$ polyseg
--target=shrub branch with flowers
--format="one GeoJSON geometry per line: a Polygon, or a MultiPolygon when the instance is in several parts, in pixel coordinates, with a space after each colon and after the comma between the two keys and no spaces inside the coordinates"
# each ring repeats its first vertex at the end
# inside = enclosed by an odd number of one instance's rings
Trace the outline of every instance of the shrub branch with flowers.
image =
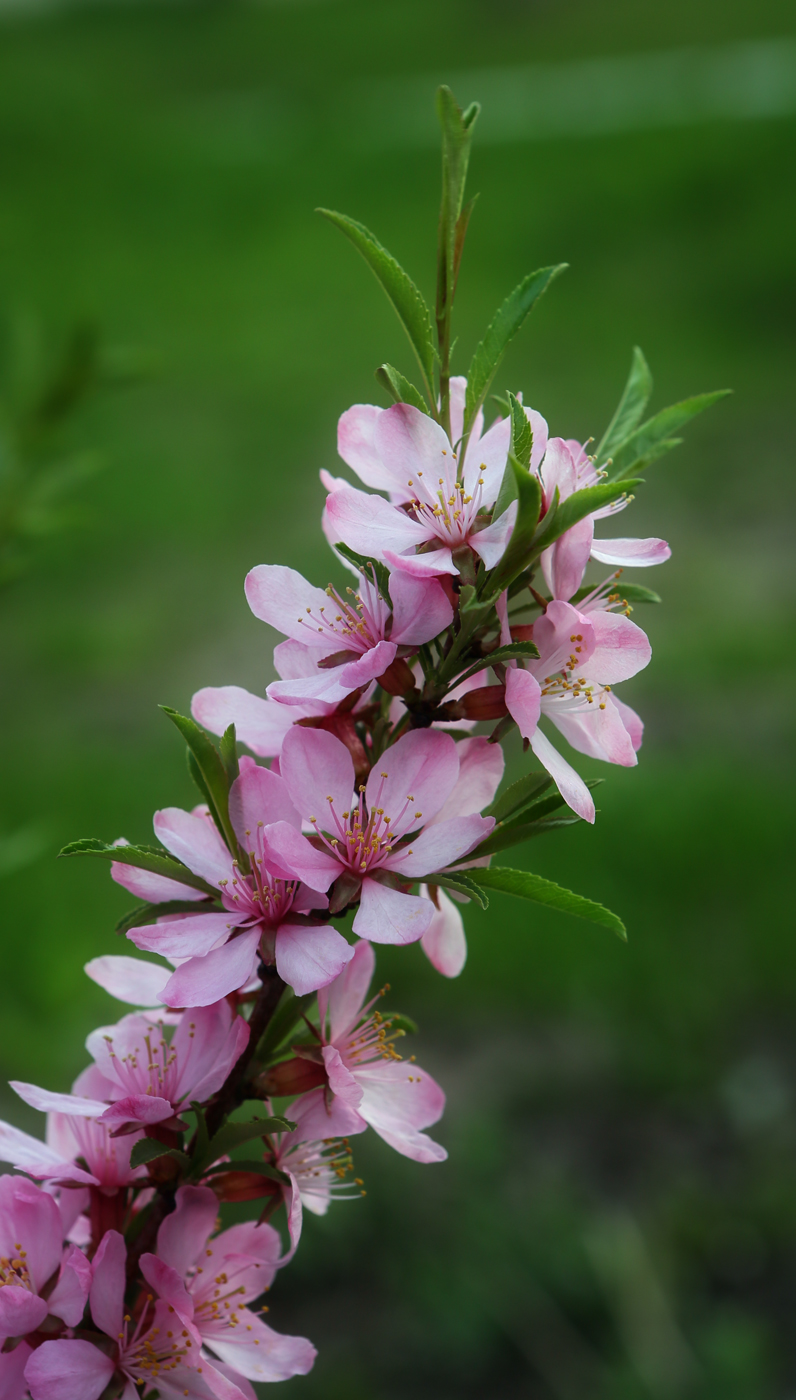
{"type": "Polygon", "coordinates": [[[625,935],[616,914],[529,871],[493,864],[510,846],[596,816],[591,790],[540,725],[546,719],[574,751],[625,766],[636,765],[643,724],[614,688],[648,664],[651,648],[630,607],[658,596],[619,577],[624,568],[661,564],[671,553],[664,540],[594,536],[631,502],[641,471],[675,444],[680,427],[721,395],[692,397],[643,421],[652,381],[638,349],[619,407],[597,448],[550,436],[543,415],[507,392],[488,427],[484,408],[505,350],[561,267],[535,271],[504,301],[472,358],[466,379],[451,375],[451,315],[470,212],[463,193],[477,105],[463,111],[442,87],[443,177],[434,319],[410,278],[364,226],[324,210],[364,256],[404,325],[418,364],[420,388],[387,363],[376,372],[392,406],[356,405],[339,419],[338,452],[366,490],[323,472],[325,537],[351,573],[350,587],[321,589],[283,565],[260,565],[245,580],[253,614],[285,635],[273,654],[279,678],[261,698],[234,686],[199,690],[190,718],[165,710],[184,738],[201,803],[191,811],[164,807],[153,818],[157,846],[77,840],[62,853],[110,860],[112,877],[140,902],[118,925],[136,947],[162,960],[99,956],[85,971],[132,1011],[88,1036],[90,1062],[67,1095],[17,1081],[12,1086],[25,1102],[48,1115],[45,1141],[0,1124],[0,1157],[17,1169],[0,1180],[0,1394],[7,1400],[133,1400],[134,1396],[252,1398],[252,1384],[307,1373],[316,1357],[311,1342],[274,1331],[261,1300],[299,1245],[304,1210],[322,1215],[335,1197],[359,1193],[349,1142],[368,1128],[417,1163],[440,1162],[447,1154],[427,1133],[444,1112],[444,1091],[396,1046],[410,1022],[378,1009],[374,945],[419,943],[439,973],[456,977],[467,956],[461,909],[502,892],[579,916],[625,935]],[[516,728],[537,762],[502,792],[503,740],[516,728]],[[219,1230],[219,1204],[251,1201],[253,1219],[219,1230]],[[595,583],[583,581],[590,559],[603,566],[595,583]]]}

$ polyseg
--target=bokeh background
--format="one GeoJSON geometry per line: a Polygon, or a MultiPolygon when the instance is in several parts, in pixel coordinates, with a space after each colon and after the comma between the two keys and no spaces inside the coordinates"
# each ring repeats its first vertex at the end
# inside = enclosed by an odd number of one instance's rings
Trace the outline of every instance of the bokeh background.
{"type": "MultiPolygon", "coordinates": [[[[793,595],[796,28],[790,3],[668,0],[327,0],[323,3],[165,3],[4,9],[0,14],[0,309],[5,320],[3,480],[15,451],[61,463],[90,448],[106,465],[85,480],[65,466],[70,529],[54,534],[47,499],[24,517],[31,566],[0,593],[1,1074],[67,1088],[84,1061],[83,1036],[118,1010],[80,971],[85,959],[114,948],[113,923],[128,906],[101,864],[54,861],[63,842],[84,835],[147,840],[155,807],[193,802],[182,746],[157,703],[186,708],[199,685],[237,683],[261,692],[271,677],[267,631],[248,614],[241,583],[249,566],[279,559],[323,584],[335,569],[318,532],[321,465],[336,471],[335,420],[352,401],[382,401],[371,374],[385,358],[411,372],[402,333],[364,263],[312,209],[337,207],[370,225],[432,297],[439,164],[432,92],[444,79],[463,102],[482,98],[470,186],[479,192],[459,293],[460,372],[495,305],[531,267],[570,262],[509,354],[498,387],[520,389],[563,436],[599,436],[616,404],[636,342],[656,374],[655,408],[695,392],[731,385],[736,395],[689,428],[685,446],[650,469],[633,509],[632,533],[666,536],[674,557],[651,578],[665,604],[644,610],[655,653],[649,670],[622,689],[648,723],[638,770],[601,769],[598,824],[549,835],[522,855],[533,869],[610,905],[627,920],[627,947],[593,927],[495,896],[488,914],[469,913],[470,962],[455,984],[436,976],[417,947],[379,959],[398,1005],[421,1023],[414,1052],[448,1089],[445,1166],[423,1167],[398,1158],[377,1139],[356,1145],[368,1196],[308,1225],[299,1255],[272,1294],[273,1324],[311,1336],[321,1349],[315,1372],[285,1389],[308,1400],[517,1397],[550,1400],[796,1397],[796,953],[792,915],[793,595]],[[43,368],[55,366],[76,326],[94,326],[114,360],[145,368],[131,384],[108,384],[32,443],[20,433],[43,368]]],[[[35,1131],[35,1116],[4,1090],[2,1113],[35,1131]]]]}

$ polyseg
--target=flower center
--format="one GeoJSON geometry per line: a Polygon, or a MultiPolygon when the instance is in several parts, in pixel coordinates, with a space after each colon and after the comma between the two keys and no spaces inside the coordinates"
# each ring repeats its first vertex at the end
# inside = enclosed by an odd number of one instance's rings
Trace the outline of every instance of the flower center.
{"type": "MultiPolygon", "coordinates": [[[[420,472],[406,483],[415,494],[408,503],[418,522],[430,528],[436,537],[453,548],[465,543],[474,532],[479,511],[484,510],[487,504],[483,499],[484,478],[479,476],[473,494],[466,494],[464,484],[458,479],[456,454],[442,451],[446,461],[436,486],[420,472]]],[[[487,468],[482,463],[481,472],[487,468]]]]}
{"type": "Polygon", "coordinates": [[[379,641],[385,639],[385,630],[391,614],[388,605],[379,592],[375,579],[369,579],[363,574],[360,592],[348,587],[345,592],[352,601],[346,603],[331,585],[325,590],[333,605],[329,611],[322,605],[315,614],[308,606],[303,617],[297,620],[310,631],[320,634],[333,642],[340,644],[347,650],[363,653],[375,647],[379,641]]]}
{"type": "Polygon", "coordinates": [[[337,834],[328,835],[318,830],[317,818],[313,816],[309,818],[321,840],[336,857],[356,874],[360,875],[383,864],[394,849],[396,843],[411,831],[422,817],[422,812],[413,810],[415,800],[413,795],[407,795],[403,808],[393,820],[380,804],[387,773],[380,773],[381,780],[371,807],[367,803],[364,784],[359,790],[359,804],[337,816],[333,796],[326,797],[333,826],[329,828],[337,834]]]}
{"type": "Polygon", "coordinates": [[[28,1267],[26,1261],[27,1253],[19,1243],[15,1243],[14,1248],[16,1255],[10,1259],[6,1257],[0,1258],[0,1287],[5,1286],[23,1287],[33,1292],[28,1267]]]}

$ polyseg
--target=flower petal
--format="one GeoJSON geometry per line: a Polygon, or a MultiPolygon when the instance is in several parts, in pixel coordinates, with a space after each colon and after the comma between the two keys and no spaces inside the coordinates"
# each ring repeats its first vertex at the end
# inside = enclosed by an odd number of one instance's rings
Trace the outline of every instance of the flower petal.
{"type": "Polygon", "coordinates": [[[433,918],[434,906],[429,900],[396,891],[367,877],[363,882],[360,905],[353,922],[353,931],[357,936],[377,943],[406,944],[421,939],[433,918]]]}
{"type": "Polygon", "coordinates": [[[512,534],[516,520],[518,505],[517,501],[512,501],[507,510],[496,520],[482,530],[470,536],[469,541],[470,546],[482,559],[487,569],[493,568],[503,556],[512,534]]]}
{"type": "Polygon", "coordinates": [[[311,927],[287,923],[279,927],[276,937],[276,964],[279,975],[294,991],[297,996],[303,996],[327,985],[340,974],[353,957],[354,950],[344,937],[331,926],[311,927]]]}
{"type": "Polygon", "coordinates": [[[367,1065],[357,1072],[357,1080],[364,1092],[359,1110],[362,1116],[380,1137],[401,1154],[419,1162],[428,1163],[447,1159],[447,1151],[419,1130],[438,1121],[444,1110],[445,1094],[432,1078],[416,1064],[408,1062],[382,1061],[367,1065]]]}
{"type": "Polygon", "coordinates": [[[605,564],[632,567],[646,567],[663,563],[671,557],[671,549],[665,541],[654,537],[644,539],[594,540],[591,552],[593,558],[605,564]]]}
{"type": "Polygon", "coordinates": [[[69,1245],[62,1263],[58,1280],[48,1299],[48,1311],[58,1317],[70,1327],[77,1327],[83,1315],[92,1279],[92,1266],[84,1253],[74,1245],[69,1245]]]}
{"type": "Polygon", "coordinates": [[[327,647],[329,639],[325,629],[319,634],[318,627],[322,620],[321,613],[329,604],[329,597],[323,589],[313,586],[297,571],[282,565],[259,565],[246,575],[245,586],[246,598],[254,615],[285,635],[309,646],[327,647]],[[313,620],[312,614],[318,614],[317,620],[313,620]]]}
{"type": "Polygon", "coordinates": [[[107,1109],[107,1104],[97,1100],[49,1091],[33,1084],[17,1081],[9,1081],[11,1088],[31,1107],[47,1112],[51,1111],[90,1118],[96,1118],[107,1109]]]}
{"type": "Polygon", "coordinates": [[[638,762],[635,749],[611,695],[605,695],[599,704],[595,702],[588,709],[571,712],[551,713],[550,718],[574,749],[590,756],[623,766],[635,766],[638,762]]]}
{"type": "Polygon", "coordinates": [[[187,812],[175,807],[156,812],[153,824],[157,837],[170,853],[213,886],[234,876],[231,856],[220,836],[211,817],[187,812]]]}
{"type": "Polygon", "coordinates": [[[429,926],[421,941],[422,948],[436,970],[446,977],[452,978],[460,975],[466,960],[467,948],[462,917],[457,907],[442,888],[437,887],[439,905],[429,926]]]}
{"type": "Polygon", "coordinates": [[[379,496],[368,495],[349,487],[335,492],[328,497],[325,512],[329,530],[337,536],[337,542],[342,542],[363,555],[379,560],[384,559],[384,550],[389,549],[399,553],[420,545],[433,537],[433,531],[413,520],[402,510],[392,505],[379,496]]]}
{"type": "Polygon", "coordinates": [[[541,730],[537,728],[531,742],[532,749],[545,768],[551,775],[567,805],[583,819],[593,824],[595,817],[594,803],[588,788],[578,774],[560,755],[541,730]]]}
{"type": "Polygon", "coordinates": [[[143,1007],[154,1007],[162,1004],[162,992],[169,974],[168,970],[157,964],[124,956],[104,955],[90,960],[83,969],[91,979],[115,998],[131,1005],[143,1007]]]}
{"type": "Polygon", "coordinates": [[[299,879],[312,889],[324,893],[345,867],[325,850],[318,850],[309,839],[285,823],[276,823],[269,827],[263,838],[264,861],[271,872],[285,880],[299,879]]]}
{"type": "Polygon", "coordinates": [[[230,788],[229,801],[230,818],[239,841],[246,851],[250,853],[255,849],[252,835],[261,827],[277,821],[285,821],[300,829],[300,817],[291,801],[284,779],[266,768],[249,762],[245,764],[230,788]]]}
{"type": "Polygon", "coordinates": [[[507,668],[505,699],[509,712],[518,725],[519,732],[524,739],[531,739],[537,728],[541,709],[541,688],[535,676],[522,668],[507,668]]]}
{"type": "Polygon", "coordinates": [[[484,736],[477,736],[457,742],[456,750],[459,761],[459,774],[455,784],[444,805],[436,814],[429,825],[435,825],[454,817],[479,813],[492,802],[503,775],[505,764],[503,750],[499,744],[491,744],[484,736]]]}
{"type": "Polygon", "coordinates": [[[168,1215],[160,1226],[157,1238],[157,1253],[162,1260],[184,1278],[190,1268],[196,1263],[206,1246],[207,1241],[215,1226],[218,1210],[218,1199],[208,1187],[187,1185],[177,1190],[175,1209],[168,1215]]]}
{"type": "Polygon", "coordinates": [[[172,879],[116,861],[111,863],[111,876],[116,882],[138,898],[148,903],[155,903],[173,900],[183,900],[198,901],[207,897],[201,890],[172,879]]]}
{"type": "Polygon", "coordinates": [[[322,990],[318,998],[319,1017],[323,1036],[328,1014],[330,1042],[335,1042],[354,1026],[365,1001],[375,968],[375,955],[369,943],[361,941],[355,945],[352,959],[337,979],[328,987],[322,990]]]}
{"type": "Polygon", "coordinates": [[[247,919],[247,915],[238,916],[229,911],[193,915],[129,929],[127,935],[128,939],[141,949],[176,958],[200,957],[211,951],[222,938],[228,937],[237,924],[247,919]]]}
{"type": "Polygon", "coordinates": [[[81,1339],[59,1339],[47,1341],[34,1350],[27,1362],[24,1373],[32,1400],[98,1400],[113,1376],[115,1369],[113,1360],[91,1343],[81,1339]]]}
{"type": "Polygon", "coordinates": [[[453,789],[459,774],[459,763],[456,743],[450,736],[432,729],[418,730],[406,734],[384,752],[370,773],[366,788],[368,810],[383,809],[394,829],[400,820],[399,834],[416,829],[417,825],[430,822],[446,801],[453,789]],[[404,815],[408,798],[411,809],[404,815]]]}
{"type": "Polygon", "coordinates": [[[193,696],[191,710],[194,719],[213,734],[222,735],[231,723],[235,724],[237,738],[259,756],[270,757],[278,755],[285,735],[298,717],[276,703],[255,695],[238,686],[204,687],[193,696]]]}
{"type": "Polygon", "coordinates": [[[266,690],[270,699],[292,705],[303,704],[310,700],[337,704],[354,690],[367,686],[385,671],[394,659],[397,652],[396,642],[381,640],[355,661],[350,661],[338,666],[315,671],[311,677],[294,680],[282,680],[271,683],[266,690]]]}
{"type": "Polygon", "coordinates": [[[398,874],[401,878],[418,879],[440,870],[467,855],[491,833],[495,824],[494,819],[472,814],[429,826],[417,837],[413,839],[410,847],[395,851],[384,863],[384,867],[398,874]]]}
{"type": "Polygon", "coordinates": [[[465,461],[464,476],[465,493],[473,496],[481,481],[481,499],[486,506],[491,506],[497,498],[507,463],[507,456],[511,442],[511,421],[509,417],[497,419],[480,439],[474,441],[471,434],[465,461]]]}
{"type": "Polygon", "coordinates": [[[351,807],[354,788],[354,767],[349,751],[342,742],[333,735],[323,730],[296,727],[286,736],[280,760],[280,771],[286,783],[291,800],[302,818],[316,817],[320,829],[329,829],[328,807],[330,798],[339,817],[351,807]]]}
{"type": "Polygon", "coordinates": [[[189,1007],[208,1006],[246,985],[255,971],[260,933],[260,927],[256,926],[201,957],[192,957],[175,971],[164,988],[162,995],[165,1004],[174,1007],[189,1007]]]}
{"type": "Polygon", "coordinates": [[[393,573],[405,573],[416,578],[429,578],[444,574],[458,575],[459,569],[453,562],[451,549],[446,546],[421,553],[400,554],[390,548],[385,548],[383,557],[393,573]]]}
{"type": "Polygon", "coordinates": [[[35,1293],[30,1292],[27,1287],[7,1284],[0,1288],[0,1335],[4,1338],[21,1336],[37,1330],[48,1314],[47,1303],[35,1293]]]}
{"type": "Polygon", "coordinates": [[[594,526],[592,517],[587,516],[569,529],[547,550],[543,552],[541,561],[544,578],[554,597],[567,602],[580,588],[592,548],[594,526]]]}
{"type": "Polygon", "coordinates": [[[444,456],[450,461],[451,445],[445,432],[429,415],[409,404],[394,404],[380,415],[375,426],[374,441],[385,469],[394,483],[391,489],[402,491],[413,489],[410,484],[418,474],[433,473],[435,482],[444,456]]]}
{"type": "Polygon", "coordinates": [[[92,1280],[90,1292],[91,1313],[95,1326],[116,1341],[123,1323],[126,1259],[126,1247],[122,1235],[114,1230],[108,1230],[104,1235],[92,1263],[92,1280]]]}
{"type": "Polygon", "coordinates": [[[651,658],[651,647],[647,636],[639,626],[622,614],[601,610],[589,612],[589,620],[594,630],[595,646],[588,663],[589,676],[602,684],[614,685],[633,676],[646,666],[651,658]]]}
{"type": "Polygon", "coordinates": [[[121,1098],[105,1109],[98,1121],[106,1126],[110,1133],[131,1124],[147,1126],[163,1122],[174,1116],[174,1109],[169,1100],[159,1096],[144,1094],[132,1094],[121,1098]]]}
{"type": "Polygon", "coordinates": [[[398,571],[390,577],[390,594],[393,606],[393,623],[390,635],[391,641],[406,645],[421,645],[442,633],[453,621],[453,610],[450,602],[442,587],[436,579],[415,577],[404,571],[398,571]]]}
{"type": "Polygon", "coordinates": [[[396,488],[393,476],[384,467],[374,441],[376,424],[384,409],[375,406],[362,404],[353,406],[341,415],[338,423],[337,446],[340,457],[353,470],[363,483],[374,490],[392,491],[396,488]]]}

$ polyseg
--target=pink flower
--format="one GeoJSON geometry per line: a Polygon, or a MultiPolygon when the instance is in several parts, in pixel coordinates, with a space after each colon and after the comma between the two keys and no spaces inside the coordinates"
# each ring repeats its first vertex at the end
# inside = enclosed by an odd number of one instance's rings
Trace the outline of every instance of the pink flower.
{"type": "Polygon", "coordinates": [[[326,705],[308,703],[302,707],[287,709],[278,703],[253,694],[238,686],[204,687],[193,696],[191,710],[194,719],[212,734],[222,735],[231,724],[235,725],[237,738],[260,757],[276,757],[280,752],[285,735],[298,719],[325,712],[326,705]]]}
{"type": "Polygon", "coordinates": [[[287,822],[275,823],[265,834],[266,857],[273,868],[323,891],[343,876],[346,903],[361,900],[353,925],[354,934],[378,943],[410,943],[422,937],[435,913],[431,902],[394,886],[412,883],[467,855],[493,829],[494,821],[472,813],[433,824],[458,780],[460,767],[455,741],[449,736],[434,730],[413,731],[403,736],[377,760],[365,786],[354,794],[354,767],[348,749],[332,735],[320,730],[294,728],[284,742],[280,769],[296,810],[315,827],[316,836],[309,838],[287,822]]]}
{"type": "Polygon", "coordinates": [[[22,1178],[4,1175],[0,1180],[0,1337],[3,1342],[8,1338],[22,1337],[40,1328],[48,1314],[69,1326],[76,1326],[82,1317],[88,1295],[91,1269],[86,1257],[72,1244],[63,1249],[62,1218],[52,1195],[22,1178]],[[55,1287],[49,1289],[46,1297],[39,1296],[57,1273],[55,1287]]]}
{"type": "MultiPolygon", "coordinates": [[[[332,491],[327,500],[324,528],[328,538],[417,577],[460,572],[454,553],[468,546],[492,569],[508,545],[516,516],[516,502],[495,521],[490,516],[503,479],[511,436],[510,420],[497,420],[481,438],[482,416],[475,423],[461,472],[454,446],[461,436],[465,380],[456,380],[452,406],[452,445],[443,429],[428,416],[407,404],[396,404],[382,411],[359,405],[343,417],[339,439],[341,454],[368,484],[389,490],[393,504],[344,486],[332,491]]],[[[535,430],[532,468],[539,464],[546,442],[546,425],[539,415],[526,410],[535,430]]]]}
{"type": "Polygon", "coordinates": [[[336,977],[351,955],[349,944],[337,931],[311,914],[326,903],[315,887],[287,878],[269,864],[266,849],[267,828],[275,822],[299,832],[300,820],[282,777],[245,759],[230,792],[230,816],[241,847],[249,855],[250,871],[244,872],[224,844],[210,815],[170,808],[156,814],[154,828],[164,847],[217,889],[225,912],[196,912],[128,931],[128,937],[140,948],[185,961],[167,981],[160,997],[169,1006],[200,1006],[212,1003],[247,984],[261,958],[275,963],[280,976],[303,996],[336,977]]]}
{"type": "Polygon", "coordinates": [[[270,1225],[250,1222],[235,1225],[210,1240],[217,1221],[218,1199],[208,1187],[184,1186],[177,1191],[175,1211],[159,1227],[156,1255],[143,1255],[141,1262],[142,1274],[165,1302],[170,1302],[182,1320],[196,1331],[203,1347],[209,1347],[219,1360],[254,1382],[280,1381],[312,1369],[316,1349],[304,1338],[279,1335],[247,1306],[270,1287],[280,1262],[281,1246],[278,1234],[270,1225]]]}
{"type": "Polygon", "coordinates": [[[158,1300],[146,1301],[135,1328],[125,1311],[126,1249],[122,1235],[112,1229],[106,1233],[93,1261],[90,1300],[92,1324],[113,1342],[110,1350],[80,1338],[46,1341],[33,1352],[24,1369],[32,1400],[97,1400],[113,1380],[124,1385],[123,1400],[133,1400],[139,1393],[157,1395],[163,1400],[212,1400],[249,1400],[251,1390],[240,1377],[216,1366],[204,1352],[200,1333],[192,1322],[192,1305],[179,1279],[164,1265],[162,1275],[150,1268],[148,1280],[158,1300]]]}
{"type": "Polygon", "coordinates": [[[346,1179],[351,1169],[349,1148],[336,1139],[364,1132],[367,1124],[360,1114],[345,1101],[319,1087],[304,1094],[290,1105],[290,1117],[297,1125],[293,1132],[275,1135],[273,1165],[289,1176],[289,1185],[282,1186],[291,1243],[290,1253],[280,1261],[282,1265],[289,1262],[296,1250],[301,1233],[303,1208],[319,1216],[326,1213],[333,1198],[347,1197],[361,1189],[361,1182],[346,1179]]]}
{"type": "MultiPolygon", "coordinates": [[[[335,1136],[340,1133],[338,1099],[354,1116],[355,1127],[346,1127],[346,1135],[369,1126],[399,1153],[421,1163],[446,1160],[447,1151],[421,1131],[437,1122],[444,1111],[445,1095],[435,1081],[412,1060],[404,1061],[396,1053],[382,1017],[371,1010],[379,996],[364,1004],[375,967],[375,955],[369,944],[360,941],[350,964],[329,988],[320,991],[318,998],[322,1055],[328,1078],[328,1089],[334,1097],[328,1106],[324,1090],[314,1090],[291,1107],[294,1118],[309,1098],[314,1116],[312,1129],[320,1138],[325,1114],[335,1136]]],[[[304,1131],[309,1131],[309,1116],[303,1117],[304,1131]]]]}
{"type": "Polygon", "coordinates": [[[214,1005],[185,1012],[170,1042],[166,1039],[163,1026],[154,1026],[146,1015],[130,1014],[114,1026],[99,1028],[88,1037],[87,1046],[103,1079],[91,1082],[98,1097],[53,1093],[33,1085],[12,1081],[11,1086],[31,1107],[79,1118],[97,1119],[109,1129],[134,1131],[135,1125],[169,1124],[188,1102],[207,1099],[220,1088],[248,1042],[249,1030],[247,1022],[233,1012],[225,1000],[214,1005]]]}
{"type": "MultiPolygon", "coordinates": [[[[612,565],[645,567],[661,563],[670,558],[671,550],[665,541],[655,538],[600,541],[594,539],[594,521],[612,516],[625,508],[629,502],[625,497],[592,513],[570,529],[541,555],[541,565],[546,582],[554,598],[568,601],[580,586],[589,557],[612,565]]],[[[551,505],[556,487],[562,502],[576,491],[597,484],[603,477],[578,441],[555,438],[550,440],[539,474],[543,489],[543,507],[545,512],[551,505]]]]}
{"type": "MultiPolygon", "coordinates": [[[[643,729],[637,715],[612,694],[612,685],[637,673],[650,660],[651,650],[643,631],[628,619],[600,607],[593,594],[588,615],[565,602],[553,600],[532,628],[540,658],[520,665],[510,663],[506,671],[506,704],[521,733],[555,781],[567,804],[585,820],[594,822],[595,811],[590,792],[575,770],[563,759],[538,726],[540,715],[546,715],[576,750],[624,766],[635,766],[643,729]]],[[[497,605],[501,620],[501,642],[510,640],[505,594],[497,605]]]]}
{"type": "MultiPolygon", "coordinates": [[[[298,645],[308,654],[313,668],[308,676],[274,682],[267,689],[268,698],[293,705],[316,699],[337,704],[353,691],[367,686],[387,669],[399,653],[405,655],[442,632],[451,624],[454,610],[436,579],[415,579],[406,574],[395,574],[390,584],[392,609],[381,595],[376,582],[361,574],[357,593],[347,590],[353,601],[347,602],[331,587],[325,591],[309,584],[299,573],[286,567],[262,565],[252,570],[246,578],[246,595],[254,615],[290,637],[291,656],[298,645]]],[[[283,648],[278,646],[274,657],[278,661],[283,648]]]]}

